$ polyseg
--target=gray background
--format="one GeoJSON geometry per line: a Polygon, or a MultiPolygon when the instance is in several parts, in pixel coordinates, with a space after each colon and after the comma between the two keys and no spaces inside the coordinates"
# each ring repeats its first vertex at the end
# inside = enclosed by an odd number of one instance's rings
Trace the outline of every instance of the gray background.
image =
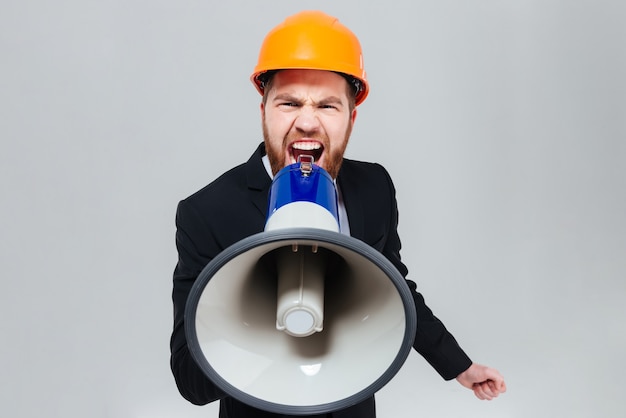
{"type": "Polygon", "coordinates": [[[267,1],[61,0],[56,2],[4,0],[0,4],[0,113],[1,261],[0,323],[2,332],[0,405],[6,417],[216,417],[217,405],[196,408],[179,397],[168,368],[171,275],[176,259],[173,224],[176,203],[230,167],[246,160],[260,140],[259,97],[248,80],[263,36],[287,15],[306,8],[319,8],[337,16],[360,36],[372,90],[359,115],[347,156],[384,163],[395,179],[400,207],[404,259],[432,308],[451,329],[474,360],[496,367],[507,377],[509,392],[494,402],[481,402],[455,382],[445,382],[414,352],[399,375],[378,394],[379,417],[622,417],[625,385],[626,207],[626,3],[619,1],[564,0],[522,1],[267,1]]]}

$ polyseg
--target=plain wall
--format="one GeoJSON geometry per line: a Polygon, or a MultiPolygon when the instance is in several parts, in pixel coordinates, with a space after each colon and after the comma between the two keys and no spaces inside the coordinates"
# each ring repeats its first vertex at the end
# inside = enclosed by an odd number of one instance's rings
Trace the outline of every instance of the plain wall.
{"type": "Polygon", "coordinates": [[[195,408],[178,395],[168,364],[171,323],[171,275],[176,261],[174,216],[177,203],[227,169],[246,160],[261,140],[259,97],[249,80],[263,36],[286,16],[302,9],[318,8],[338,17],[360,37],[372,91],[361,107],[347,156],[382,163],[391,173],[397,186],[404,260],[427,301],[475,361],[496,367],[506,376],[509,392],[493,402],[481,402],[455,382],[445,382],[414,352],[398,375],[377,396],[379,417],[623,417],[626,334],[626,76],[626,3],[617,0],[473,1],[266,1],[62,0],[54,2],[5,0],[0,3],[0,236],[2,361],[0,400],[3,417],[117,417],[217,417],[217,404],[195,408]]]}

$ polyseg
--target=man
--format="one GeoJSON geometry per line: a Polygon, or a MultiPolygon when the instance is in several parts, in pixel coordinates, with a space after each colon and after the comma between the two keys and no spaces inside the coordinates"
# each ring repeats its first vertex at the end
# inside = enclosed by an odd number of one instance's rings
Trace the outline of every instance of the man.
{"type": "MultiPolygon", "coordinates": [[[[227,172],[206,187],[179,203],[176,220],[177,228],[176,239],[179,257],[174,276],[173,298],[174,306],[174,328],[171,341],[171,367],[181,394],[192,403],[201,405],[220,399],[220,417],[270,417],[278,415],[256,409],[226,395],[203,374],[190,355],[184,329],[184,313],[186,301],[194,282],[204,267],[218,254],[229,246],[264,229],[268,194],[272,178],[280,169],[297,161],[299,155],[309,155],[336,180],[339,196],[342,231],[365,242],[382,253],[406,277],[408,270],[400,259],[400,242],[397,232],[397,211],[394,186],[385,169],[377,164],[353,161],[343,158],[357,114],[356,108],[367,96],[369,88],[363,67],[360,44],[354,34],[334,18],[319,12],[302,12],[290,17],[268,34],[262,46],[258,63],[251,78],[263,98],[260,106],[264,141],[247,162],[227,172]]],[[[428,308],[412,281],[407,280],[416,304],[418,324],[413,346],[445,380],[455,379],[462,385],[473,390],[477,398],[490,400],[506,390],[503,378],[496,370],[472,362],[459,346],[454,338],[428,308]]],[[[357,405],[323,416],[342,417],[375,417],[375,406],[373,397],[357,405]]]]}

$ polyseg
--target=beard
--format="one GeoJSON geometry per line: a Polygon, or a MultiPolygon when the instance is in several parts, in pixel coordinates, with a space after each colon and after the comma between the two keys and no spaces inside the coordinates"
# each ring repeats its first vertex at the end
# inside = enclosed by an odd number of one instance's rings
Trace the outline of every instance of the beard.
{"type": "MultiPolygon", "coordinates": [[[[333,179],[336,179],[343,161],[343,156],[346,149],[351,134],[352,126],[350,125],[346,130],[343,140],[333,148],[330,147],[330,141],[326,135],[306,136],[320,142],[324,147],[323,153],[324,159],[323,164],[320,164],[316,161],[314,162],[328,172],[333,179]]],[[[285,159],[285,150],[289,144],[301,138],[304,135],[297,133],[291,133],[284,137],[279,148],[273,146],[265,120],[263,118],[263,133],[266,151],[273,174],[275,175],[282,169],[291,163],[285,159]]]]}

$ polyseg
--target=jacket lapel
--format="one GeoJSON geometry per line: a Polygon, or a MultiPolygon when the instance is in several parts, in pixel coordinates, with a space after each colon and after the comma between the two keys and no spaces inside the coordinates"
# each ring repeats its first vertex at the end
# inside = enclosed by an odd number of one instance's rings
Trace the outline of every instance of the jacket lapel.
{"type": "Polygon", "coordinates": [[[262,142],[246,164],[246,178],[247,186],[250,192],[250,197],[253,203],[264,217],[265,219],[267,216],[268,195],[271,184],[271,180],[266,171],[262,161],[262,158],[265,153],[265,148],[262,142]]]}
{"type": "Polygon", "coordinates": [[[361,240],[365,239],[365,220],[364,205],[366,200],[362,194],[359,185],[358,180],[351,170],[351,161],[344,159],[337,180],[337,182],[341,191],[348,218],[350,229],[350,235],[361,240]]]}

